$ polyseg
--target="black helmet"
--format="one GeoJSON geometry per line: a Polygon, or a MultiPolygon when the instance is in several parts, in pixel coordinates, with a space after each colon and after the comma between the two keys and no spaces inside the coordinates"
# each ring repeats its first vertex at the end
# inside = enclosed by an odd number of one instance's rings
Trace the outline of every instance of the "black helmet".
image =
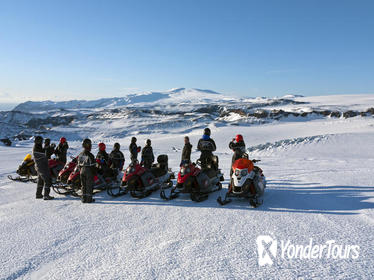
{"type": "Polygon", "coordinates": [[[48,138],[44,139],[44,144],[46,145],[50,145],[50,141],[52,141],[48,138]]]}
{"type": "Polygon", "coordinates": [[[204,135],[206,135],[210,136],[211,134],[211,130],[209,128],[205,128],[204,131],[204,135]]]}
{"type": "Polygon", "coordinates": [[[41,136],[36,136],[34,140],[34,143],[38,145],[42,145],[43,143],[43,137],[41,136]]]}
{"type": "Polygon", "coordinates": [[[116,150],[120,150],[120,144],[119,143],[115,143],[114,146],[115,151],[116,150]]]}
{"type": "Polygon", "coordinates": [[[84,139],[82,143],[82,147],[86,150],[90,151],[92,147],[92,143],[90,139],[86,138],[87,139],[84,139]]]}
{"type": "Polygon", "coordinates": [[[147,144],[145,145],[151,146],[151,140],[149,139],[147,139],[145,143],[147,144]]]}
{"type": "Polygon", "coordinates": [[[131,142],[134,143],[138,140],[137,139],[136,137],[132,137],[131,142]]]}

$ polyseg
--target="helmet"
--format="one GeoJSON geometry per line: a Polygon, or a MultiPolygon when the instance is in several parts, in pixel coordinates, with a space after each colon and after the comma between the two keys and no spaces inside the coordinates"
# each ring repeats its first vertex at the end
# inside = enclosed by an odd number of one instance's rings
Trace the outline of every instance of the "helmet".
{"type": "Polygon", "coordinates": [[[106,145],[105,144],[101,142],[101,143],[98,144],[99,150],[101,151],[105,151],[106,149],[106,145]]]}
{"type": "Polygon", "coordinates": [[[236,135],[235,139],[237,143],[238,142],[243,141],[243,136],[241,134],[237,134],[239,135],[236,135]]]}
{"type": "Polygon", "coordinates": [[[32,158],[31,154],[27,154],[24,159],[24,161],[30,161],[32,158]]]}
{"type": "Polygon", "coordinates": [[[46,145],[49,145],[50,143],[50,139],[48,138],[47,137],[44,141],[45,146],[46,145]]]}
{"type": "Polygon", "coordinates": [[[92,146],[92,143],[90,139],[86,138],[82,143],[82,147],[86,150],[90,151],[92,146]]]}
{"type": "Polygon", "coordinates": [[[132,137],[131,142],[134,143],[138,140],[137,139],[136,137],[132,137]]]}
{"type": "Polygon", "coordinates": [[[152,140],[148,139],[145,141],[146,145],[151,146],[151,141],[152,140]]]}
{"type": "Polygon", "coordinates": [[[115,151],[116,150],[120,150],[120,144],[119,143],[115,143],[114,146],[115,151]]]}
{"type": "Polygon", "coordinates": [[[43,137],[41,136],[36,136],[34,140],[34,143],[40,145],[44,144],[43,143],[43,137]]]}
{"type": "Polygon", "coordinates": [[[205,128],[204,131],[204,135],[206,135],[210,136],[211,134],[211,130],[209,128],[205,128]]]}
{"type": "Polygon", "coordinates": [[[62,144],[66,143],[66,138],[65,137],[61,137],[60,140],[61,145],[62,144]]]}

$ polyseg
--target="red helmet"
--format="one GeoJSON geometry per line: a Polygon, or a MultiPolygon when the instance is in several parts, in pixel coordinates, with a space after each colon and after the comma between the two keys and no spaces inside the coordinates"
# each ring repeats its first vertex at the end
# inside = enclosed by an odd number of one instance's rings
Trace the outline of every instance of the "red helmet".
{"type": "Polygon", "coordinates": [[[235,139],[237,143],[238,142],[243,141],[243,136],[241,134],[237,134],[239,135],[236,135],[235,139]]]}
{"type": "Polygon", "coordinates": [[[61,145],[62,144],[66,143],[66,138],[65,137],[61,137],[60,140],[61,145]]]}
{"type": "Polygon", "coordinates": [[[98,146],[100,151],[105,151],[106,149],[106,145],[103,143],[99,143],[98,146]]]}

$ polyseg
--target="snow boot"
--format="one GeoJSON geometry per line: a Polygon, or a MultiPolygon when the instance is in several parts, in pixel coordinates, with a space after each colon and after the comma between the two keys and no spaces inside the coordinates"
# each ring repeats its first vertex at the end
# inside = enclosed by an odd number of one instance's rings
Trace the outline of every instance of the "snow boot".
{"type": "Polygon", "coordinates": [[[37,187],[36,195],[36,199],[42,199],[43,197],[42,193],[43,189],[43,187],[37,187]]]}
{"type": "Polygon", "coordinates": [[[51,200],[55,198],[49,195],[50,193],[50,188],[45,188],[44,191],[44,198],[42,199],[47,200],[51,200]]]}

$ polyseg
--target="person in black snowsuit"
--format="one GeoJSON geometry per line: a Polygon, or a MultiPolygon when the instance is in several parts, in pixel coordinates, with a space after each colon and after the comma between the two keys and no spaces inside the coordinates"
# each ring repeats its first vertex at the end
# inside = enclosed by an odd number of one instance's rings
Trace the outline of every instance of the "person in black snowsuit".
{"type": "Polygon", "coordinates": [[[141,147],[138,147],[136,143],[137,139],[136,137],[132,137],[130,147],[129,145],[129,149],[131,156],[130,158],[132,163],[138,162],[137,161],[138,154],[140,151],[141,147]]]}
{"type": "Polygon", "coordinates": [[[112,151],[109,156],[110,166],[110,167],[114,172],[117,176],[120,170],[121,171],[122,171],[125,161],[124,155],[123,154],[120,150],[120,145],[119,143],[115,143],[112,151]]]}
{"type": "Polygon", "coordinates": [[[213,164],[214,169],[218,170],[218,158],[216,163],[214,163],[213,158],[213,153],[216,149],[216,145],[214,140],[210,138],[211,132],[209,128],[205,128],[204,131],[203,137],[199,140],[197,149],[201,152],[200,159],[200,161],[204,166],[209,164],[213,164]]]}
{"type": "Polygon", "coordinates": [[[110,166],[110,162],[108,153],[106,151],[106,145],[103,143],[99,143],[99,151],[96,156],[96,160],[99,166],[98,171],[101,175],[102,174],[105,178],[110,177],[113,175],[111,170],[109,166],[110,166]]]}
{"type": "Polygon", "coordinates": [[[78,157],[78,165],[80,168],[80,177],[81,181],[82,193],[81,199],[82,203],[91,203],[95,201],[92,197],[93,195],[94,178],[97,173],[96,166],[96,162],[93,154],[91,153],[92,143],[90,139],[85,139],[82,144],[83,150],[78,157]]]}
{"type": "Polygon", "coordinates": [[[52,143],[51,145],[50,140],[51,139],[47,138],[44,141],[44,148],[46,152],[46,155],[48,159],[51,159],[51,157],[55,152],[56,145],[52,143]]]}
{"type": "Polygon", "coordinates": [[[192,144],[191,144],[188,136],[185,136],[184,140],[185,144],[182,151],[181,162],[181,164],[185,163],[189,163],[191,162],[191,158],[192,144]]]}
{"type": "Polygon", "coordinates": [[[37,184],[36,199],[40,199],[49,200],[54,199],[54,197],[50,196],[50,190],[52,183],[52,181],[48,164],[48,159],[46,155],[46,152],[42,146],[43,142],[43,138],[40,136],[36,136],[34,142],[33,152],[33,156],[35,163],[35,167],[38,175],[37,184]],[[44,187],[44,195],[42,194],[44,187]]]}
{"type": "Polygon", "coordinates": [[[153,163],[155,158],[154,159],[153,149],[151,145],[151,140],[149,139],[146,140],[146,145],[142,150],[142,152],[141,165],[148,169],[151,169],[153,163]]]}
{"type": "Polygon", "coordinates": [[[69,147],[65,137],[62,137],[56,149],[55,150],[55,154],[57,158],[57,160],[65,164],[66,164],[67,160],[67,151],[69,147]]]}
{"type": "MultiPolygon", "coordinates": [[[[232,157],[232,162],[231,166],[233,165],[235,161],[243,157],[243,155],[245,152],[245,143],[242,135],[239,134],[229,143],[229,147],[234,153],[232,157]]],[[[230,172],[230,177],[231,177],[233,172],[231,167],[230,172]]]]}

